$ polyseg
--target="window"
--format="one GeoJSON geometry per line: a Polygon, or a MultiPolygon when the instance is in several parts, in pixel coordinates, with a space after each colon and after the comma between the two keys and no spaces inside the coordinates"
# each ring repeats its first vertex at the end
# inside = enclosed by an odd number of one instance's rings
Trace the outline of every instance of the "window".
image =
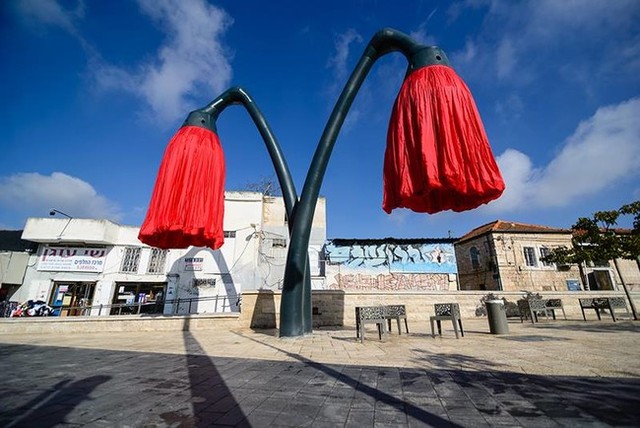
{"type": "Polygon", "coordinates": [[[537,266],[537,262],[535,253],[535,249],[532,247],[525,247],[523,248],[525,261],[526,266],[530,266],[533,267],[537,266]]]}
{"type": "Polygon", "coordinates": [[[152,248],[150,257],[147,269],[147,273],[156,273],[156,274],[164,272],[165,263],[167,251],[160,249],[156,248],[152,248]]]}
{"type": "Polygon", "coordinates": [[[195,288],[201,287],[205,287],[209,288],[211,287],[215,287],[216,283],[216,279],[215,278],[211,279],[202,279],[194,278],[192,282],[192,286],[195,288]]]}
{"type": "Polygon", "coordinates": [[[224,238],[235,238],[236,236],[236,232],[235,230],[233,231],[224,231],[224,238]]]}
{"type": "Polygon", "coordinates": [[[543,260],[542,259],[550,254],[550,249],[547,247],[541,247],[540,250],[540,258],[543,265],[544,266],[549,267],[553,265],[553,263],[547,262],[543,260]]]}
{"type": "Polygon", "coordinates": [[[275,248],[286,248],[287,246],[287,244],[286,239],[282,238],[273,238],[272,243],[272,247],[275,248]]]}
{"type": "Polygon", "coordinates": [[[470,255],[471,264],[473,269],[479,269],[480,267],[480,254],[479,250],[475,247],[471,247],[469,251],[470,255]]]}
{"type": "Polygon", "coordinates": [[[122,263],[121,268],[121,272],[129,273],[133,273],[137,272],[139,263],[141,248],[139,247],[126,247],[124,250],[124,254],[122,263]]]}

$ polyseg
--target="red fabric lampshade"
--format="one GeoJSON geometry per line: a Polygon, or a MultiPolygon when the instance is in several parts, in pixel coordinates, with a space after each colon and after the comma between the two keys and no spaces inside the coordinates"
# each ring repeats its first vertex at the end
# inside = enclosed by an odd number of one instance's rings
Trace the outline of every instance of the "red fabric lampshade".
{"type": "Polygon", "coordinates": [[[461,211],[472,209],[499,197],[504,190],[505,185],[493,155],[476,106],[468,87],[451,67],[440,65],[430,65],[412,72],[405,80],[394,104],[388,131],[384,163],[384,190],[383,209],[389,214],[394,208],[408,208],[417,212],[435,213],[446,210],[461,211]]]}
{"type": "Polygon", "coordinates": [[[224,157],[218,136],[210,130],[195,126],[183,126],[169,142],[160,167],[147,214],[138,236],[141,241],[151,246],[164,249],[171,248],[185,248],[192,245],[216,249],[221,247],[224,241],[223,230],[225,166],[224,157]]]}

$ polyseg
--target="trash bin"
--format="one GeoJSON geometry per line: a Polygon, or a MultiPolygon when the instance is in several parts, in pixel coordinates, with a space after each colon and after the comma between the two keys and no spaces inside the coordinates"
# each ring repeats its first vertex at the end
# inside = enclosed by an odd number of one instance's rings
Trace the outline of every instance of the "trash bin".
{"type": "Polygon", "coordinates": [[[509,333],[509,331],[506,314],[506,309],[503,300],[487,300],[485,304],[487,311],[490,333],[493,334],[505,334],[509,333]]]}

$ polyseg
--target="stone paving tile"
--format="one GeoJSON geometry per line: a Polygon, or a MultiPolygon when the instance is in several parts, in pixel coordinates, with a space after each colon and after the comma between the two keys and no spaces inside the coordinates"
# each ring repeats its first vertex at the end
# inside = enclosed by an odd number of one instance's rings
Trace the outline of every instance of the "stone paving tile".
{"type": "Polygon", "coordinates": [[[364,411],[356,409],[351,408],[347,420],[345,424],[345,428],[357,428],[369,426],[373,426],[374,422],[374,411],[364,411]]]}
{"type": "Polygon", "coordinates": [[[244,331],[127,333],[63,334],[49,336],[0,337],[0,370],[4,375],[0,392],[0,426],[166,427],[179,426],[363,426],[550,426],[639,426],[640,366],[636,353],[640,347],[640,324],[631,322],[607,323],[550,322],[541,327],[518,323],[510,325],[510,336],[489,335],[482,331],[486,326],[470,321],[463,339],[446,336],[431,339],[416,326],[411,335],[386,335],[382,341],[368,337],[362,345],[351,330],[320,330],[312,335],[290,340],[259,332],[244,331]]]}

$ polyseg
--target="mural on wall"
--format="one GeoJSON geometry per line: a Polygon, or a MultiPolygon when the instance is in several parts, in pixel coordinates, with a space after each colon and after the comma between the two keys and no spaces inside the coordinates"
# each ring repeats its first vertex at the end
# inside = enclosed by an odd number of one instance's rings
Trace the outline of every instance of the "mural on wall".
{"type": "Polygon", "coordinates": [[[361,274],[338,274],[334,275],[332,281],[329,281],[328,289],[344,289],[366,291],[449,291],[449,274],[422,274],[381,274],[377,275],[361,274]]]}
{"type": "Polygon", "coordinates": [[[328,289],[381,290],[385,291],[402,290],[432,291],[439,290],[449,290],[451,281],[455,282],[457,269],[453,242],[404,240],[336,240],[328,242],[324,248],[325,265],[328,289]]]}
{"type": "Polygon", "coordinates": [[[382,272],[420,273],[457,273],[456,261],[453,244],[447,243],[405,243],[383,242],[375,244],[369,243],[360,244],[355,242],[351,245],[336,245],[333,241],[324,245],[325,259],[328,264],[337,265],[359,269],[376,270],[382,272]]]}

